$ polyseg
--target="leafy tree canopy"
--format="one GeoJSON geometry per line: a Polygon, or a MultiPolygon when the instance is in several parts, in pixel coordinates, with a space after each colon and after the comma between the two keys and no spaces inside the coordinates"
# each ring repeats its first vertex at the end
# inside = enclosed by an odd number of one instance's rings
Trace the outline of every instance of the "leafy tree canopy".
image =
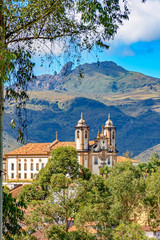
{"type": "Polygon", "coordinates": [[[138,224],[137,224],[133,222],[129,224],[123,223],[122,223],[118,226],[117,226],[113,232],[113,238],[111,239],[116,240],[146,240],[151,239],[147,237],[145,233],[138,224]]]}
{"type": "Polygon", "coordinates": [[[9,240],[13,239],[13,237],[15,234],[20,235],[21,233],[22,228],[20,224],[20,223],[23,219],[24,215],[24,213],[21,209],[26,207],[26,206],[22,200],[18,201],[17,202],[15,198],[12,198],[12,195],[9,193],[3,192],[3,233],[4,239],[9,240]]]}

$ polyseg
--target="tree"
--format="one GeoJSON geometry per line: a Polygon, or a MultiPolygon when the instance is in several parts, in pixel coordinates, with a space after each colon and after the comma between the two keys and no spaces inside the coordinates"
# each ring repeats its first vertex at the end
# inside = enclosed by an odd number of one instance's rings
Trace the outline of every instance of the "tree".
{"type": "Polygon", "coordinates": [[[39,188],[38,184],[33,184],[35,183],[28,185],[24,185],[24,186],[18,196],[18,200],[23,201],[26,203],[28,203],[33,200],[39,201],[37,200],[43,200],[45,195],[44,191],[42,191],[40,187],[39,188]]]}
{"type": "Polygon", "coordinates": [[[138,167],[145,177],[149,176],[150,175],[154,172],[155,172],[159,169],[160,165],[160,157],[156,152],[154,155],[153,153],[153,157],[152,155],[150,159],[147,163],[140,163],[139,162],[138,167]]]}
{"type": "Polygon", "coordinates": [[[52,151],[52,156],[48,161],[45,168],[42,168],[39,172],[37,178],[39,183],[43,190],[45,190],[47,194],[48,187],[54,177],[53,174],[61,174],[68,177],[72,179],[78,178],[80,174],[80,166],[78,162],[77,155],[77,151],[72,147],[59,147],[52,151]]]}
{"type": "Polygon", "coordinates": [[[147,177],[146,182],[146,195],[144,201],[144,202],[146,209],[146,214],[148,218],[148,222],[151,227],[156,228],[158,225],[159,227],[160,211],[160,168],[158,168],[156,172],[154,172],[149,176],[147,177]]]}
{"type": "Polygon", "coordinates": [[[145,233],[138,224],[137,224],[133,222],[129,224],[123,223],[122,223],[118,226],[117,226],[113,232],[112,239],[113,240],[147,240],[152,238],[148,238],[145,233]]]}
{"type": "Polygon", "coordinates": [[[4,239],[11,240],[16,233],[17,235],[17,236],[21,234],[22,226],[21,228],[20,223],[23,219],[24,215],[22,208],[25,208],[26,206],[22,200],[18,201],[17,202],[15,198],[12,198],[12,195],[9,193],[4,192],[3,195],[3,231],[4,239]]]}
{"type": "Polygon", "coordinates": [[[117,225],[122,220],[126,223],[128,223],[134,216],[134,212],[135,214],[142,210],[142,206],[145,190],[145,181],[143,177],[139,174],[139,170],[134,166],[133,166],[131,162],[125,162],[123,163],[119,163],[115,164],[107,180],[107,185],[109,189],[112,199],[113,204],[111,206],[110,214],[110,218],[113,223],[117,225]]]}

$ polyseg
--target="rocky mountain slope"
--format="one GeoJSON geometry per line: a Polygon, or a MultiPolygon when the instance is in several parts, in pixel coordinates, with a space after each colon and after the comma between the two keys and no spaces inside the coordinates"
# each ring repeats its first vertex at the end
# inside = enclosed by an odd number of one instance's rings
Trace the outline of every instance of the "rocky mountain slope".
{"type": "MultiPolygon", "coordinates": [[[[64,141],[74,141],[74,127],[77,123],[80,117],[80,113],[83,112],[88,125],[90,126],[90,140],[96,137],[98,131],[107,119],[108,113],[111,113],[111,117],[117,129],[117,146],[120,156],[128,150],[135,156],[160,143],[160,96],[159,92],[160,88],[160,79],[149,77],[139,73],[130,72],[112,62],[103,62],[101,63],[85,64],[72,70],[72,63],[69,63],[64,66],[59,74],[39,76],[34,84],[30,85],[30,99],[27,104],[28,134],[28,142],[52,142],[55,138],[55,131],[58,131],[59,140],[64,141]]],[[[12,115],[15,118],[15,108],[13,103],[7,103],[6,108],[4,131],[4,150],[8,151],[10,147],[17,148],[17,143],[13,144],[16,134],[10,127],[10,120],[12,115]],[[11,142],[9,138],[13,140],[11,142]]]]}
{"type": "Polygon", "coordinates": [[[155,78],[144,75],[140,73],[128,71],[113,62],[109,61],[96,63],[88,64],[84,64],[75,68],[76,69],[72,70],[72,62],[68,62],[62,69],[58,75],[55,71],[53,75],[44,75],[38,76],[36,81],[29,86],[29,89],[34,91],[49,90],[61,90],[68,91],[74,93],[100,93],[104,94],[113,93],[120,93],[129,92],[136,89],[149,89],[147,90],[153,89],[157,92],[157,87],[160,88],[160,79],[155,78]]]}

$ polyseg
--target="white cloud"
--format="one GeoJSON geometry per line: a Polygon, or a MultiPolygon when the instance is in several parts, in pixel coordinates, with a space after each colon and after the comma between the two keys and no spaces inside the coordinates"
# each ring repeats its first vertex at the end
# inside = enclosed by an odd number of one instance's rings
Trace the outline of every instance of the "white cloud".
{"type": "Polygon", "coordinates": [[[160,39],[160,0],[148,0],[144,3],[143,4],[141,0],[129,0],[129,3],[131,11],[129,21],[125,21],[124,23],[119,29],[115,39],[116,41],[120,41],[125,43],[128,44],[134,43],[138,41],[145,41],[147,42],[156,40],[160,39]]]}

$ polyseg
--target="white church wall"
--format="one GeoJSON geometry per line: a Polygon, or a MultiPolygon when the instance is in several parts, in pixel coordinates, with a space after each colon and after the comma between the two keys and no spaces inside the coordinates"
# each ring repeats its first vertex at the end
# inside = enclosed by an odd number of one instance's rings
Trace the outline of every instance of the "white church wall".
{"type": "Polygon", "coordinates": [[[100,148],[103,149],[107,149],[107,139],[100,139],[100,148]]]}
{"type": "Polygon", "coordinates": [[[84,140],[83,138],[84,142],[84,149],[87,150],[88,150],[88,140],[89,134],[87,130],[85,130],[83,136],[84,140]],[[87,132],[88,133],[86,133],[86,132],[87,132]],[[86,135],[87,134],[87,137],[86,135]]]}
{"type": "Polygon", "coordinates": [[[84,158],[84,167],[88,167],[88,155],[85,155],[84,158]]]}

